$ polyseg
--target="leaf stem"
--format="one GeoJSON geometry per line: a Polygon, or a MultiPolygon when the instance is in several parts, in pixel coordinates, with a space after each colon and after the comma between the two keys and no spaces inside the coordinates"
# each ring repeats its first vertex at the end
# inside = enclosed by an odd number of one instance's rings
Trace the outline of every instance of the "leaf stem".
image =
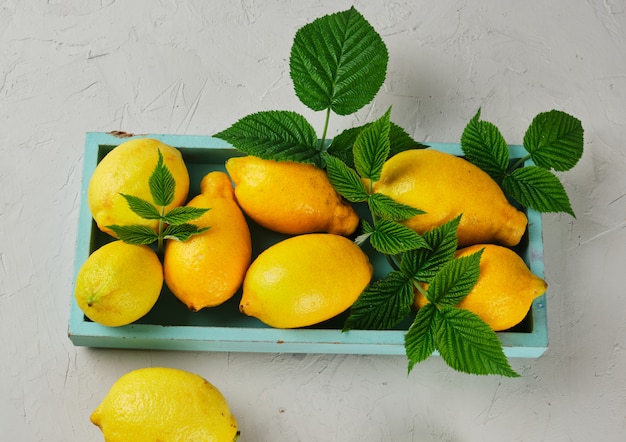
{"type": "Polygon", "coordinates": [[[165,206],[161,206],[160,209],[160,215],[159,219],[157,235],[158,235],[158,241],[157,252],[160,256],[163,252],[163,229],[164,221],[163,221],[165,213],[165,206]]]}
{"type": "Polygon", "coordinates": [[[515,162],[512,167],[509,168],[509,173],[516,169],[520,167],[524,164],[524,162],[531,158],[531,156],[532,155],[528,154],[527,155],[515,162]]]}
{"type": "Polygon", "coordinates": [[[326,115],[325,120],[323,131],[318,150],[321,152],[323,150],[328,129],[331,111],[331,110],[330,106],[326,111],[326,115]]]}
{"type": "Polygon", "coordinates": [[[426,299],[427,297],[427,292],[424,288],[417,280],[413,279],[413,285],[426,299]]]}

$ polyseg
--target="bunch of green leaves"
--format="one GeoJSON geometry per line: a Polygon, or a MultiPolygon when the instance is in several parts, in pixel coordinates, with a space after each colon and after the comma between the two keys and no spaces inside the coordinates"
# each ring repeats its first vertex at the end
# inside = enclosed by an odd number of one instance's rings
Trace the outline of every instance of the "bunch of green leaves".
{"type": "MultiPolygon", "coordinates": [[[[353,165],[352,146],[359,134],[368,124],[346,130],[334,137],[330,143],[326,142],[331,113],[341,116],[353,114],[372,101],[384,82],[388,61],[388,51],[381,37],[358,11],[353,7],[348,10],[321,17],[299,29],[295,35],[289,59],[290,73],[296,94],[300,101],[312,111],[326,111],[324,126],[320,137],[306,118],[297,112],[284,110],[258,112],[245,116],[215,136],[228,142],[239,151],[265,159],[302,162],[324,167],[325,163],[322,153],[326,153],[341,159],[349,165],[353,165]]],[[[390,154],[413,148],[426,147],[414,140],[398,125],[391,123],[390,134],[390,154]]]]}
{"type": "Polygon", "coordinates": [[[523,146],[527,154],[514,162],[510,162],[510,152],[507,144],[498,128],[492,123],[480,120],[480,108],[464,130],[461,139],[461,147],[466,158],[490,175],[501,187],[505,194],[522,205],[541,212],[563,212],[575,216],[567,194],[559,179],[552,171],[561,172],[569,170],[577,164],[583,153],[583,127],[579,120],[565,112],[554,110],[538,114],[532,121],[523,138],[523,146]],[[534,164],[526,164],[529,159],[534,164]]]}
{"type": "Polygon", "coordinates": [[[142,245],[153,244],[156,240],[158,253],[163,252],[164,239],[173,239],[181,241],[185,241],[193,235],[205,232],[209,227],[200,228],[196,225],[188,222],[200,217],[210,209],[182,206],[173,208],[166,212],[166,206],[172,203],[175,194],[176,182],[164,161],[159,149],[157,163],[149,179],[149,186],[152,202],[136,196],[125,194],[121,194],[124,198],[133,212],[142,218],[148,220],[158,220],[157,230],[145,225],[112,225],[106,226],[113,231],[119,239],[129,244],[142,245]]]}
{"type": "Polygon", "coordinates": [[[416,291],[421,292],[430,303],[419,310],[405,337],[405,346],[410,371],[415,364],[427,358],[436,350],[452,368],[467,373],[518,376],[509,366],[496,333],[473,312],[455,307],[472,289],[478,278],[481,252],[462,258],[453,258],[458,246],[457,232],[460,216],[422,236],[399,222],[423,213],[418,209],[397,202],[384,194],[373,192],[373,184],[380,179],[383,166],[389,155],[390,110],[360,133],[353,146],[354,169],[338,158],[325,154],[329,179],[340,194],[353,203],[366,203],[371,214],[372,224],[363,219],[363,234],[356,239],[359,244],[369,240],[373,248],[385,255],[392,269],[385,277],[368,285],[351,308],[344,329],[391,329],[411,314],[416,291]],[[428,283],[428,289],[422,288],[428,283]]]}
{"type": "MultiPolygon", "coordinates": [[[[376,121],[346,130],[326,141],[331,113],[341,116],[353,114],[372,101],[385,79],[388,57],[387,49],[380,36],[353,6],[348,10],[321,17],[297,30],[290,54],[290,74],[297,97],[310,110],[327,112],[321,137],[304,116],[292,111],[263,111],[246,116],[216,135],[243,153],[271,160],[303,162],[325,168],[332,183],[339,193],[353,204],[367,204],[371,217],[362,221],[362,234],[356,239],[361,246],[367,241],[388,260],[391,270],[384,278],[370,283],[352,307],[344,329],[386,329],[394,327],[411,315],[416,290],[430,302],[419,310],[405,336],[405,347],[410,369],[437,350],[450,367],[466,373],[518,376],[509,366],[496,333],[475,314],[455,306],[470,292],[478,277],[481,252],[462,258],[453,257],[458,245],[456,232],[460,217],[420,236],[400,222],[423,212],[373,191],[373,183],[380,179],[383,164],[390,157],[403,150],[428,147],[412,139],[402,128],[390,121],[390,109],[376,121]]],[[[508,195],[523,205],[545,211],[562,210],[573,214],[566,196],[558,189],[549,168],[559,171],[572,167],[580,156],[578,146],[582,146],[573,118],[554,111],[534,121],[524,141],[529,155],[511,166],[507,145],[492,124],[480,121],[478,113],[463,132],[462,147],[467,158],[489,173],[504,188],[508,195]],[[529,158],[543,171],[534,171],[534,166],[522,167],[529,158]]]]}

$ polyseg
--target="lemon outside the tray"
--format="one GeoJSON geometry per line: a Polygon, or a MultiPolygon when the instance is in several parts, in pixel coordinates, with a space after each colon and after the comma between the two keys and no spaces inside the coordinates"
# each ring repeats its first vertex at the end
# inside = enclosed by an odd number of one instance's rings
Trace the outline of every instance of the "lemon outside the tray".
{"type": "Polygon", "coordinates": [[[417,215],[405,222],[406,225],[419,233],[424,233],[462,214],[458,229],[458,240],[460,246],[482,243],[498,243],[503,245],[512,246],[519,243],[526,229],[527,221],[526,215],[511,205],[498,185],[489,175],[468,161],[454,155],[430,149],[413,149],[398,153],[389,159],[383,167],[380,181],[373,183],[373,190],[387,195],[397,201],[420,209],[427,213],[417,215]]]}
{"type": "Polygon", "coordinates": [[[247,215],[260,225],[274,231],[290,235],[320,232],[324,232],[342,235],[351,235],[359,225],[359,218],[352,206],[339,195],[330,182],[325,171],[313,165],[287,161],[266,160],[252,156],[230,158],[226,163],[226,168],[234,183],[237,201],[247,215]]]}
{"type": "Polygon", "coordinates": [[[134,370],[120,377],[112,386],[104,399],[92,413],[90,420],[100,428],[107,442],[146,442],[150,441],[173,442],[205,441],[210,442],[234,442],[238,437],[237,421],[230,410],[226,399],[216,387],[200,376],[180,369],[156,367],[134,370]]]}
{"type": "Polygon", "coordinates": [[[101,247],[92,253],[80,268],[76,279],[74,295],[79,307],[90,320],[108,326],[120,326],[132,323],[149,312],[157,301],[163,285],[163,271],[161,262],[155,252],[147,246],[133,245],[116,240],[101,247]]]}
{"type": "Polygon", "coordinates": [[[90,179],[88,190],[88,202],[91,213],[99,229],[115,237],[115,234],[106,226],[115,225],[146,225],[156,230],[159,220],[147,220],[140,217],[130,209],[126,200],[121,194],[125,194],[141,198],[152,203],[152,198],[149,186],[149,179],[158,161],[158,151],[162,153],[164,163],[170,171],[175,182],[174,198],[166,208],[166,212],[173,208],[184,204],[187,199],[189,187],[189,174],[179,150],[154,139],[146,138],[136,138],[124,142],[114,148],[98,163],[90,179]]]}
{"type": "Polygon", "coordinates": [[[342,236],[333,234],[318,233],[294,236],[275,244],[264,251],[253,261],[245,277],[240,309],[244,314],[258,318],[268,325],[278,328],[294,328],[313,325],[331,318],[341,313],[350,307],[370,281],[373,269],[367,255],[352,241],[342,236]]]}
{"type": "MultiPolygon", "coordinates": [[[[533,300],[546,292],[547,284],[543,279],[533,274],[526,265],[522,258],[509,248],[491,244],[478,244],[461,249],[456,253],[456,257],[467,256],[483,249],[480,264],[480,273],[477,283],[470,292],[457,306],[474,312],[495,331],[500,331],[508,329],[520,323],[528,313],[533,300]]],[[[428,302],[423,295],[418,294],[415,299],[416,306],[421,307],[428,302]]]]}
{"type": "Polygon", "coordinates": [[[206,232],[193,236],[184,242],[173,240],[167,240],[164,256],[164,267],[165,283],[175,296],[187,305],[190,310],[197,311],[203,308],[219,305],[233,296],[240,287],[251,260],[251,237],[247,222],[235,200],[233,187],[229,178],[225,173],[216,171],[208,173],[201,181],[201,193],[189,202],[187,206],[211,209],[200,218],[191,222],[200,227],[210,227],[206,232]]]}

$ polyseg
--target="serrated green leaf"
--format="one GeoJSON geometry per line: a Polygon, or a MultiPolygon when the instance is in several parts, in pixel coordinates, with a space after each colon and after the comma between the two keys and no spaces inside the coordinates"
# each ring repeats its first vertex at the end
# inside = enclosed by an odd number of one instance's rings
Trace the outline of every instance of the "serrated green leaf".
{"type": "Polygon", "coordinates": [[[525,134],[523,142],[525,148],[530,154],[533,161],[537,166],[558,171],[566,171],[574,167],[582,156],[584,143],[583,137],[584,133],[581,121],[563,111],[553,110],[539,114],[534,118],[525,134]]]}
{"type": "MultiPolygon", "coordinates": [[[[364,125],[347,129],[335,136],[327,150],[329,153],[339,158],[350,167],[354,167],[353,146],[360,132],[373,123],[368,123],[364,125]]],[[[400,126],[390,121],[390,127],[389,136],[390,146],[388,158],[404,150],[428,148],[428,146],[416,141],[400,126]]]]}
{"type": "Polygon", "coordinates": [[[331,141],[330,145],[328,146],[327,153],[339,159],[349,167],[354,168],[353,146],[355,141],[363,126],[358,126],[360,127],[350,128],[345,130],[335,136],[331,141]]]}
{"type": "Polygon", "coordinates": [[[414,298],[411,280],[400,272],[392,271],[383,279],[371,283],[361,294],[350,310],[350,314],[344,326],[344,330],[355,329],[391,329],[410,314],[414,298]]]}
{"type": "Polygon", "coordinates": [[[384,194],[378,193],[369,195],[368,202],[371,211],[374,215],[394,221],[401,221],[409,219],[417,215],[426,213],[421,210],[408,205],[397,202],[392,198],[384,194]]]}
{"type": "Polygon", "coordinates": [[[462,214],[455,218],[423,234],[422,237],[429,246],[429,248],[411,250],[404,254],[401,261],[400,268],[405,274],[410,275],[416,280],[425,283],[430,283],[432,279],[447,262],[453,259],[458,246],[457,231],[462,214]]]}
{"type": "Polygon", "coordinates": [[[498,128],[493,124],[489,122],[480,120],[480,108],[476,114],[464,129],[461,139],[461,148],[467,160],[474,164],[491,176],[496,182],[500,182],[505,175],[509,164],[509,151],[508,146],[498,128]]]}
{"type": "Polygon", "coordinates": [[[480,261],[483,249],[470,255],[457,258],[447,262],[434,277],[428,287],[426,297],[430,302],[441,306],[445,305],[454,306],[458,304],[472,289],[478,280],[480,273],[480,261]]]}
{"type": "Polygon", "coordinates": [[[390,148],[388,153],[388,157],[391,157],[400,152],[413,149],[424,149],[430,147],[427,145],[416,141],[401,127],[391,121],[389,136],[390,142],[390,148]]]}
{"type": "Polygon", "coordinates": [[[388,56],[387,48],[379,35],[360,13],[353,7],[348,10],[321,17],[302,27],[296,32],[290,55],[290,74],[296,94],[302,103],[316,111],[330,109],[339,115],[349,115],[371,102],[383,83],[386,75],[388,56]]]}
{"type": "Polygon", "coordinates": [[[157,233],[150,227],[142,225],[127,225],[123,226],[117,225],[109,225],[108,228],[112,230],[119,239],[129,244],[140,245],[150,244],[158,239],[157,233]]]}
{"type": "Polygon", "coordinates": [[[160,219],[161,216],[157,208],[151,203],[141,198],[135,196],[124,194],[120,194],[127,202],[130,208],[133,212],[139,216],[144,219],[151,220],[160,219]]]}
{"type": "Polygon", "coordinates": [[[365,220],[361,220],[362,231],[367,234],[375,233],[373,232],[375,231],[373,226],[365,220]]]}
{"type": "Polygon", "coordinates": [[[338,193],[351,202],[361,202],[367,200],[368,196],[367,190],[357,173],[338,158],[323,152],[322,157],[326,164],[326,172],[331,183],[338,193]]]}
{"type": "Polygon", "coordinates": [[[318,140],[314,129],[303,116],[291,111],[263,111],[243,117],[227,129],[216,134],[216,137],[228,142],[239,151],[268,160],[291,161],[314,164],[321,167],[321,160],[317,145],[318,140]]]}
{"type": "Polygon", "coordinates": [[[522,205],[544,213],[551,212],[564,212],[576,217],[570,203],[569,198],[563,186],[558,178],[554,174],[547,170],[536,166],[527,166],[515,170],[503,180],[502,186],[505,193],[512,198],[516,200],[522,205]]]}
{"type": "Polygon", "coordinates": [[[514,378],[519,376],[510,366],[502,349],[502,345],[494,331],[476,315],[468,310],[445,306],[438,310],[434,318],[436,325],[435,345],[441,356],[448,365],[458,371],[470,374],[485,375],[495,374],[514,378]]]}
{"type": "Polygon", "coordinates": [[[164,215],[163,220],[167,223],[171,225],[178,225],[186,223],[195,219],[199,218],[211,209],[209,208],[203,208],[184,206],[176,207],[172,209],[164,215]]]}
{"type": "Polygon", "coordinates": [[[168,167],[164,164],[163,157],[159,149],[158,152],[158,162],[149,179],[149,187],[155,206],[166,206],[172,203],[175,193],[176,183],[168,167]]]}
{"type": "Polygon", "coordinates": [[[384,219],[380,219],[375,222],[374,229],[370,236],[370,243],[376,250],[384,254],[393,255],[419,248],[428,248],[428,245],[419,234],[407,227],[397,222],[384,219]]]}
{"type": "Polygon", "coordinates": [[[405,335],[404,340],[405,351],[409,362],[408,371],[410,372],[416,364],[429,358],[436,349],[435,343],[436,329],[436,323],[434,319],[437,313],[437,308],[432,304],[427,304],[419,309],[413,322],[405,335]]]}
{"type": "Polygon", "coordinates": [[[181,241],[187,241],[191,236],[203,233],[210,229],[210,227],[206,227],[200,228],[193,224],[180,224],[178,225],[169,225],[164,231],[162,236],[166,239],[171,239],[181,241]]]}
{"type": "Polygon", "coordinates": [[[388,157],[390,146],[389,136],[390,126],[390,115],[391,109],[388,109],[386,113],[380,118],[362,130],[359,134],[354,144],[353,149],[355,167],[360,176],[375,181],[379,181],[384,163],[388,157]]]}

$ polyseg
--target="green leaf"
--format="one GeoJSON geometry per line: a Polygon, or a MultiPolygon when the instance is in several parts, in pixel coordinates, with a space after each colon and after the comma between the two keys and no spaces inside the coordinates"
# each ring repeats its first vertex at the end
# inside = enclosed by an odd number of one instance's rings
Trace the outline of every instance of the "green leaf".
{"type": "Polygon", "coordinates": [[[375,181],[379,181],[384,163],[388,157],[390,146],[389,136],[390,126],[390,114],[391,110],[390,107],[383,116],[362,130],[359,134],[354,144],[353,149],[355,167],[360,176],[375,181]]]}
{"type": "MultiPolygon", "coordinates": [[[[353,146],[360,132],[373,123],[368,123],[364,125],[347,129],[335,136],[328,148],[327,152],[339,158],[350,167],[354,167],[353,146]]],[[[388,158],[400,152],[405,150],[427,148],[428,146],[414,140],[405,130],[395,123],[390,122],[390,127],[389,136],[390,146],[388,158]]]]}
{"type": "Polygon", "coordinates": [[[135,196],[124,194],[119,194],[124,197],[128,204],[130,209],[139,216],[144,219],[151,220],[160,219],[161,216],[157,208],[151,203],[141,198],[135,196]]]}
{"type": "Polygon", "coordinates": [[[407,227],[397,222],[384,219],[380,219],[375,222],[374,229],[370,236],[370,243],[376,250],[382,253],[392,255],[401,253],[410,250],[420,248],[428,248],[428,245],[419,234],[407,227]]]}
{"type": "Polygon", "coordinates": [[[207,231],[210,227],[199,228],[199,227],[193,224],[180,224],[178,225],[169,225],[164,231],[162,236],[166,239],[171,239],[180,241],[184,241],[188,240],[191,236],[195,235],[200,234],[207,231]]]}
{"type": "Polygon", "coordinates": [[[418,249],[409,251],[403,255],[400,266],[401,271],[408,275],[410,275],[416,280],[425,283],[430,283],[432,279],[448,261],[453,259],[458,246],[457,229],[461,218],[461,214],[455,218],[425,233],[421,236],[429,246],[429,248],[418,249]]]}
{"type": "Polygon", "coordinates": [[[155,206],[166,206],[172,203],[174,198],[176,183],[170,171],[163,161],[163,157],[159,149],[158,152],[158,162],[149,179],[149,187],[155,206]]]}
{"type": "Polygon", "coordinates": [[[127,225],[123,226],[117,225],[110,225],[106,227],[111,229],[119,239],[129,244],[140,245],[151,244],[159,238],[157,234],[151,227],[140,225],[127,225]]]}
{"type": "Polygon", "coordinates": [[[582,156],[584,141],[583,137],[584,133],[581,121],[562,111],[553,110],[539,114],[534,118],[525,134],[523,142],[525,148],[530,154],[532,159],[537,166],[558,171],[566,171],[574,167],[582,156]]]}
{"type": "Polygon", "coordinates": [[[172,209],[164,215],[163,220],[167,223],[171,225],[180,225],[201,217],[203,215],[210,209],[208,208],[203,208],[184,206],[176,207],[172,209]]]}
{"type": "Polygon", "coordinates": [[[400,272],[392,271],[384,279],[373,282],[364,290],[352,306],[350,310],[350,314],[345,323],[344,330],[355,329],[391,329],[410,314],[414,296],[411,280],[400,272]]]}
{"type": "Polygon", "coordinates": [[[354,168],[353,146],[355,141],[363,126],[352,128],[350,128],[343,131],[334,137],[331,142],[326,151],[329,154],[339,159],[349,167],[354,168]]]}
{"type": "Polygon", "coordinates": [[[470,255],[458,258],[448,261],[434,277],[428,287],[426,297],[432,303],[442,306],[446,305],[451,306],[457,305],[472,289],[478,280],[480,273],[480,261],[483,249],[470,255]]]}
{"type": "Polygon", "coordinates": [[[461,147],[466,159],[474,164],[491,176],[496,182],[501,182],[506,173],[509,163],[509,151],[508,146],[498,128],[490,122],[480,120],[480,108],[476,114],[464,129],[461,139],[461,147]]]}
{"type": "Polygon", "coordinates": [[[321,17],[302,27],[296,32],[290,55],[290,74],[296,94],[303,104],[316,111],[331,109],[338,115],[350,115],[370,102],[378,92],[384,81],[386,73],[388,58],[387,48],[379,35],[358,11],[353,7],[348,10],[321,17]]]}
{"type": "Polygon", "coordinates": [[[360,202],[365,201],[368,197],[367,189],[356,172],[338,158],[323,152],[322,157],[326,163],[326,172],[331,183],[338,193],[351,202],[360,202]]]}
{"type": "Polygon", "coordinates": [[[291,111],[263,111],[243,117],[227,129],[216,134],[216,137],[228,142],[239,151],[268,160],[291,161],[314,164],[321,167],[321,161],[317,145],[318,140],[314,129],[303,116],[291,111]]]}
{"type": "Polygon", "coordinates": [[[436,331],[436,323],[434,319],[437,314],[437,309],[435,305],[431,304],[427,304],[419,309],[415,318],[412,324],[405,335],[404,340],[405,351],[409,362],[408,371],[410,372],[416,364],[429,358],[436,349],[435,341],[436,331]]]}
{"type": "Polygon", "coordinates": [[[504,192],[524,206],[531,208],[540,212],[565,212],[575,217],[575,215],[564,187],[556,176],[548,170],[535,166],[527,166],[522,168],[516,169],[504,179],[502,184],[504,192]]]}
{"type": "Polygon", "coordinates": [[[409,219],[417,215],[426,213],[421,210],[405,204],[400,203],[385,194],[379,193],[375,193],[370,195],[369,196],[368,203],[371,211],[374,215],[394,221],[401,221],[409,219]]]}
{"type": "Polygon", "coordinates": [[[467,310],[446,306],[438,310],[434,319],[436,323],[436,333],[435,337],[436,347],[442,358],[449,366],[458,371],[471,374],[484,375],[492,374],[513,377],[519,376],[510,366],[503,352],[501,343],[493,330],[475,314],[467,310]]]}
{"type": "Polygon", "coordinates": [[[400,152],[412,149],[422,149],[430,147],[425,144],[415,141],[402,127],[392,122],[391,123],[389,135],[390,143],[390,147],[388,157],[391,157],[400,152]]]}

